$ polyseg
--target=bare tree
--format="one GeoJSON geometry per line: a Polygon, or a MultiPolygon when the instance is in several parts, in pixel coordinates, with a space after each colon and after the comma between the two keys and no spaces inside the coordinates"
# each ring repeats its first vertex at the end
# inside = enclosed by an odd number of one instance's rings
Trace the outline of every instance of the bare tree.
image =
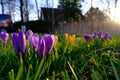
{"type": "Polygon", "coordinates": [[[116,9],[118,0],[115,0],[115,7],[114,5],[115,10],[114,19],[116,18],[116,9]]]}
{"type": "Polygon", "coordinates": [[[46,5],[48,9],[48,4],[49,6],[48,2],[49,4],[48,0],[46,0],[46,5]]]}
{"type": "Polygon", "coordinates": [[[12,21],[14,21],[15,17],[15,10],[16,12],[15,8],[16,10],[15,3],[16,0],[8,0],[7,3],[8,7],[7,5],[8,9],[8,14],[11,15],[12,21]]]}
{"type": "Polygon", "coordinates": [[[37,12],[37,14],[38,20],[40,18],[39,13],[38,4],[37,0],[35,0],[37,12]]]}
{"type": "Polygon", "coordinates": [[[24,22],[24,18],[23,11],[23,4],[24,6],[23,0],[20,0],[20,9],[21,21],[24,22]]]}
{"type": "Polygon", "coordinates": [[[110,17],[110,6],[109,8],[110,4],[110,2],[111,1],[107,0],[107,3],[108,13],[110,17]]]}
{"type": "Polygon", "coordinates": [[[2,10],[2,14],[5,14],[5,11],[9,10],[9,15],[11,11],[11,2],[16,0],[0,0],[0,2],[2,10]],[[8,4],[8,8],[6,7],[8,4]],[[6,10],[6,8],[7,8],[7,9],[6,10]]]}
{"type": "Polygon", "coordinates": [[[29,12],[28,7],[29,3],[28,5],[29,0],[20,0],[20,7],[21,19],[22,22],[25,22],[29,20],[29,12]]]}
{"type": "Polygon", "coordinates": [[[91,0],[91,8],[92,6],[93,0],[91,0]]]}
{"type": "Polygon", "coordinates": [[[29,21],[29,12],[28,7],[29,3],[28,5],[29,1],[30,0],[24,0],[25,2],[25,8],[24,13],[25,11],[24,16],[25,14],[24,18],[25,16],[25,21],[29,21]]]}
{"type": "Polygon", "coordinates": [[[6,0],[0,0],[0,2],[2,10],[2,14],[4,14],[4,4],[6,4],[6,0]]]}

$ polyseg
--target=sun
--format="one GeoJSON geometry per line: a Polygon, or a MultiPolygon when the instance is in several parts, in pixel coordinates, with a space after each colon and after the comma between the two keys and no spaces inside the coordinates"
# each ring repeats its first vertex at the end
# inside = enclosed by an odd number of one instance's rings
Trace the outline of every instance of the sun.
{"type": "Polygon", "coordinates": [[[112,8],[114,7],[110,8],[110,16],[111,20],[116,22],[120,23],[120,11],[119,13],[120,9],[118,7],[116,8],[112,8]]]}

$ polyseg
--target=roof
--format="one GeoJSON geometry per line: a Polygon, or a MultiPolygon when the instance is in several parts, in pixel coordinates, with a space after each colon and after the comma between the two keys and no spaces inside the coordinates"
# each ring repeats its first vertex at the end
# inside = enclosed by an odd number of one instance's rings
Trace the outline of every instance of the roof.
{"type": "Polygon", "coordinates": [[[45,20],[49,20],[52,21],[53,20],[58,21],[62,21],[64,18],[63,10],[62,9],[54,8],[42,8],[44,7],[41,8],[42,16],[43,16],[45,20]]]}

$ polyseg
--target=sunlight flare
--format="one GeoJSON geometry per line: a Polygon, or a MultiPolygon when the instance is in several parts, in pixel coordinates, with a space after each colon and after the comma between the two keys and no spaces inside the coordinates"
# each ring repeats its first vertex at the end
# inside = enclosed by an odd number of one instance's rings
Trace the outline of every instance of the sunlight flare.
{"type": "Polygon", "coordinates": [[[119,14],[120,9],[118,7],[116,8],[111,7],[110,17],[112,21],[114,21],[120,23],[120,14],[119,16],[120,12],[119,14]]]}

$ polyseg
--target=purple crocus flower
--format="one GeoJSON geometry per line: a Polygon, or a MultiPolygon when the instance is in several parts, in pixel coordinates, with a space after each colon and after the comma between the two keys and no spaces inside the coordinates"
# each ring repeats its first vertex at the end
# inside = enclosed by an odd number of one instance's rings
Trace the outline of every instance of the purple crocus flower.
{"type": "Polygon", "coordinates": [[[91,40],[91,36],[87,34],[84,34],[84,39],[87,40],[91,40]]]}
{"type": "Polygon", "coordinates": [[[37,51],[38,47],[38,45],[39,37],[37,33],[35,33],[32,35],[33,36],[28,39],[30,44],[33,48],[34,51],[37,51]]]}
{"type": "Polygon", "coordinates": [[[33,34],[32,30],[28,30],[26,33],[26,35],[27,39],[31,37],[33,34]]]}
{"type": "Polygon", "coordinates": [[[18,39],[18,34],[17,33],[13,33],[12,35],[11,33],[11,38],[14,49],[17,56],[19,56],[19,50],[20,52],[19,48],[18,39]]]}
{"type": "Polygon", "coordinates": [[[44,35],[45,42],[46,46],[46,55],[49,55],[54,45],[54,35],[46,35],[48,34],[44,35]]]}
{"type": "Polygon", "coordinates": [[[107,31],[103,38],[104,39],[111,39],[111,37],[109,33],[107,31]]]}
{"type": "Polygon", "coordinates": [[[9,34],[6,32],[0,32],[0,37],[2,40],[2,42],[5,49],[6,45],[6,44],[9,37],[9,34]]]}
{"type": "Polygon", "coordinates": [[[98,36],[101,40],[103,37],[103,35],[101,31],[99,33],[98,31],[98,36]]]}
{"type": "Polygon", "coordinates": [[[38,48],[38,57],[40,61],[43,57],[44,57],[46,49],[45,41],[43,37],[41,37],[40,39],[39,37],[38,48]]]}
{"type": "Polygon", "coordinates": [[[95,30],[93,33],[93,39],[95,39],[97,35],[97,32],[95,30]]]}
{"type": "Polygon", "coordinates": [[[26,53],[26,37],[23,31],[21,29],[18,34],[19,34],[18,38],[19,42],[19,47],[23,55],[24,54],[26,53]]]}
{"type": "Polygon", "coordinates": [[[11,38],[14,49],[16,53],[16,55],[20,56],[19,55],[19,52],[21,52],[24,56],[26,52],[26,37],[23,31],[21,30],[20,29],[19,33],[15,33],[11,34],[11,38]]]}
{"type": "Polygon", "coordinates": [[[21,29],[17,35],[17,33],[13,33],[11,36],[12,43],[17,56],[19,56],[19,52],[21,52],[24,56],[26,52],[26,37],[23,31],[21,29]]]}

